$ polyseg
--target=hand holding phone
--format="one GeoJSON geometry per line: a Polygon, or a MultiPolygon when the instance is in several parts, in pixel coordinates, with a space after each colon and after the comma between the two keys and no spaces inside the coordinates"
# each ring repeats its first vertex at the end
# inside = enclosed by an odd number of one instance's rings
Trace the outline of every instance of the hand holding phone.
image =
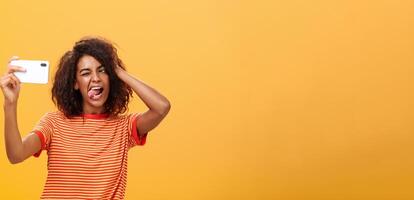
{"type": "Polygon", "coordinates": [[[44,60],[12,60],[9,65],[19,66],[24,68],[27,70],[24,72],[14,72],[15,75],[21,82],[26,83],[47,84],[48,82],[49,66],[49,62],[44,60]]]}

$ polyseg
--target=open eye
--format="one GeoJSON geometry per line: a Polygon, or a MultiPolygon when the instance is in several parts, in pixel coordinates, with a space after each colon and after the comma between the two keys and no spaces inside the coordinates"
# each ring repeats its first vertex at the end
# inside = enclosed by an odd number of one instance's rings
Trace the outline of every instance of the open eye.
{"type": "Polygon", "coordinates": [[[98,71],[98,72],[105,73],[106,71],[104,67],[100,67],[98,71]]]}

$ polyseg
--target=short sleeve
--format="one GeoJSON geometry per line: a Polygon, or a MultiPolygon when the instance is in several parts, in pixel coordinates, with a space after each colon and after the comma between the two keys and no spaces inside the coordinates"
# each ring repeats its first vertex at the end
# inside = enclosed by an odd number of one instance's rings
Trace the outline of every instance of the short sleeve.
{"type": "Polygon", "coordinates": [[[141,118],[142,113],[132,113],[134,114],[129,114],[128,117],[129,136],[129,148],[131,148],[138,145],[145,145],[148,132],[143,134],[138,133],[138,129],[139,124],[137,124],[137,118],[138,120],[140,116],[141,118]],[[141,135],[143,136],[140,136],[141,135]]]}
{"type": "Polygon", "coordinates": [[[33,155],[35,157],[39,157],[42,151],[44,150],[48,150],[52,138],[53,132],[53,124],[52,113],[46,113],[38,122],[33,129],[33,131],[32,132],[36,134],[39,138],[41,142],[41,148],[38,152],[33,155]]]}

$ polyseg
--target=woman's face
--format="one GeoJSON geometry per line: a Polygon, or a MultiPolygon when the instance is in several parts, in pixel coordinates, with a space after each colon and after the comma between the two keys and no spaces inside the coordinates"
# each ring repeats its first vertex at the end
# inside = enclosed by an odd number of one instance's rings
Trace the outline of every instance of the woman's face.
{"type": "Polygon", "coordinates": [[[94,57],[87,55],[83,55],[79,60],[77,64],[76,76],[76,80],[74,88],[77,90],[79,90],[83,98],[83,113],[88,114],[99,114],[104,112],[104,105],[108,97],[110,88],[109,77],[104,68],[94,57]]]}

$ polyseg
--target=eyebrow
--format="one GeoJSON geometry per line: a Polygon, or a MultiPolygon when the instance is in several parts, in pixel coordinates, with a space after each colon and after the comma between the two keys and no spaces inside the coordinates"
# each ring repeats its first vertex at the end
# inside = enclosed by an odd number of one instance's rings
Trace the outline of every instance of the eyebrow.
{"type": "MultiPolygon", "coordinates": [[[[79,73],[83,72],[84,71],[91,71],[89,67],[85,67],[81,69],[80,69],[79,73]]],[[[101,65],[96,68],[99,69],[105,66],[101,65]]]]}

